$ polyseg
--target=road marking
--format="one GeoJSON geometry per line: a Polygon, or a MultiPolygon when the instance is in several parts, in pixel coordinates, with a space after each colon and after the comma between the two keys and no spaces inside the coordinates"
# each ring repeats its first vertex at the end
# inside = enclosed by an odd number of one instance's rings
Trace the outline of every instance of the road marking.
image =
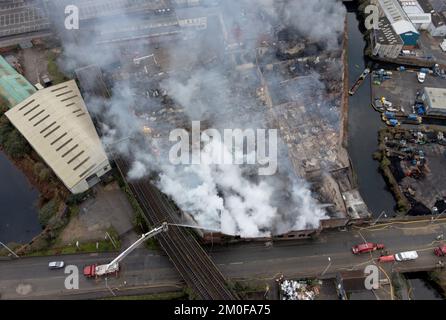
{"type": "Polygon", "coordinates": [[[239,265],[245,263],[243,262],[234,262],[230,263],[230,265],[239,265]]]}
{"type": "MultiPolygon", "coordinates": [[[[406,221],[398,221],[386,223],[379,224],[377,228],[373,228],[376,226],[371,226],[363,227],[353,226],[353,228],[363,230],[380,230],[384,229],[381,227],[386,227],[395,225],[396,224],[407,224],[424,223],[428,222],[431,223],[431,219],[426,219],[426,220],[406,221]]],[[[440,224],[442,224],[446,223],[446,218],[443,218],[435,220],[435,222],[443,221],[444,222],[440,224]]],[[[441,223],[435,223],[438,225],[441,223]]]]}

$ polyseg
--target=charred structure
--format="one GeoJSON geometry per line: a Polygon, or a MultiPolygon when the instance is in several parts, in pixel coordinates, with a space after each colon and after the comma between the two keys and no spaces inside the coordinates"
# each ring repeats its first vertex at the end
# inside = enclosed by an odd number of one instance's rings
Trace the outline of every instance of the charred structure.
{"type": "Polygon", "coordinates": [[[219,228],[223,233],[245,237],[266,237],[296,230],[311,230],[321,227],[321,221],[332,218],[364,218],[369,214],[354,187],[348,155],[343,145],[343,123],[347,114],[342,112],[346,97],[344,59],[344,7],[336,1],[316,1],[305,9],[306,14],[323,15],[334,27],[326,34],[316,28],[309,30],[297,22],[285,8],[291,6],[307,6],[301,0],[275,1],[264,0],[254,8],[244,1],[227,1],[217,6],[203,6],[180,8],[166,1],[163,8],[168,10],[141,14],[126,10],[114,12],[113,17],[120,16],[122,23],[114,24],[112,18],[88,16],[86,27],[74,35],[62,30],[58,33],[66,47],[62,64],[76,71],[91,112],[96,114],[105,145],[113,145],[117,152],[131,159],[132,165],[127,175],[130,180],[150,175],[156,177],[153,182],[179,206],[188,221],[212,229],[219,228]],[[200,121],[201,129],[277,129],[279,133],[278,172],[273,176],[256,176],[256,165],[241,165],[234,169],[223,166],[188,166],[182,169],[168,164],[169,151],[172,145],[168,134],[179,127],[190,133],[192,121],[200,121]],[[232,182],[225,182],[225,177],[232,177],[232,182]]]}

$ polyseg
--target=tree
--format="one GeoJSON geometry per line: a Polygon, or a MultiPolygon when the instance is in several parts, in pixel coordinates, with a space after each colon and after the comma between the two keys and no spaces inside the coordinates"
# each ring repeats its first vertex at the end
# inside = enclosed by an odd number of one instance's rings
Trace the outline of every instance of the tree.
{"type": "Polygon", "coordinates": [[[58,208],[57,207],[57,203],[55,199],[52,199],[43,206],[39,211],[38,217],[40,223],[43,227],[47,226],[52,217],[56,214],[58,208]]]}
{"type": "Polygon", "coordinates": [[[26,154],[30,152],[30,147],[26,140],[23,137],[17,130],[13,130],[13,131],[9,133],[3,146],[5,150],[11,157],[16,158],[21,158],[26,154]]]}

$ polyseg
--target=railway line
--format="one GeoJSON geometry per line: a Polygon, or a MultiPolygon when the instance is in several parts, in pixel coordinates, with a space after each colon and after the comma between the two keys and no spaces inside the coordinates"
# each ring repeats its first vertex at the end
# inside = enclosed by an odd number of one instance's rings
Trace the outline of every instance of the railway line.
{"type": "MultiPolygon", "coordinates": [[[[157,236],[160,244],[188,286],[195,291],[201,299],[210,300],[234,300],[238,297],[228,289],[226,281],[224,277],[191,233],[185,229],[175,226],[169,226],[169,230],[157,236]]],[[[153,186],[148,179],[142,179],[134,182],[128,182],[129,187],[139,203],[146,219],[152,225],[158,225],[163,222],[174,223],[179,223],[178,219],[177,210],[164,195],[153,186]]],[[[129,168],[128,162],[121,158],[116,158],[115,161],[120,172],[125,180],[125,174],[129,168]]]]}

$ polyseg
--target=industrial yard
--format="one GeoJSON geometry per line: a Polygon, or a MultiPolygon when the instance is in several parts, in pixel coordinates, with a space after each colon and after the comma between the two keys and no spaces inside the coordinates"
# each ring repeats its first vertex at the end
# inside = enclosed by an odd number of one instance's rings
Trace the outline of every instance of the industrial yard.
{"type": "Polygon", "coordinates": [[[372,105],[380,112],[393,112],[398,119],[407,120],[409,115],[413,114],[421,116],[424,123],[442,123],[442,115],[435,112],[425,112],[428,110],[418,110],[417,105],[424,104],[422,97],[425,88],[444,88],[446,84],[446,79],[433,73],[434,72],[428,70],[426,74],[426,78],[423,83],[419,83],[417,75],[420,73],[420,69],[410,69],[405,71],[391,70],[382,71],[390,74],[380,81],[376,76],[372,84],[372,105]],[[388,102],[382,103],[383,99],[388,102]]]}

